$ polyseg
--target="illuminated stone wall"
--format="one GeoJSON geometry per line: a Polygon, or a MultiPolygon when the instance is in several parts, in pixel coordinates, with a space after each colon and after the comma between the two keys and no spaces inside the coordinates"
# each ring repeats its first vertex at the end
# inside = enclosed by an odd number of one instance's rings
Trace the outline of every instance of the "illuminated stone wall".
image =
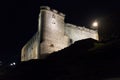
{"type": "Polygon", "coordinates": [[[41,7],[41,12],[40,17],[41,15],[41,20],[42,20],[40,25],[39,28],[41,27],[41,29],[40,29],[42,32],[41,37],[40,52],[40,56],[42,56],[46,54],[53,53],[51,52],[57,51],[63,49],[63,48],[68,46],[68,40],[69,40],[66,36],[65,38],[64,31],[65,33],[64,28],[64,23],[65,25],[64,21],[64,17],[65,15],[61,13],[58,12],[58,11],[51,9],[50,11],[50,9],[45,7],[41,7]]]}
{"type": "Polygon", "coordinates": [[[21,56],[21,61],[25,61],[33,59],[38,59],[39,57],[38,53],[39,51],[38,46],[39,48],[39,33],[37,32],[32,38],[31,40],[30,38],[30,42],[29,40],[23,48],[22,47],[21,56]]]}
{"type": "Polygon", "coordinates": [[[92,38],[96,40],[98,40],[98,32],[94,30],[89,29],[84,27],[77,26],[72,24],[66,23],[65,26],[65,33],[71,40],[73,44],[75,41],[76,41],[88,38],[92,38]]]}
{"type": "Polygon", "coordinates": [[[38,22],[39,23],[38,26],[38,30],[37,32],[29,42],[28,40],[28,42],[22,49],[21,57],[21,61],[26,61],[32,59],[41,59],[45,58],[45,57],[53,52],[58,51],[66,47],[67,47],[76,41],[88,38],[92,38],[98,40],[98,32],[93,30],[88,29],[84,27],[78,27],[74,25],[70,24],[67,23],[67,25],[64,21],[65,16],[64,14],[53,9],[50,9],[50,8],[46,6],[42,6],[40,12],[38,22]]]}

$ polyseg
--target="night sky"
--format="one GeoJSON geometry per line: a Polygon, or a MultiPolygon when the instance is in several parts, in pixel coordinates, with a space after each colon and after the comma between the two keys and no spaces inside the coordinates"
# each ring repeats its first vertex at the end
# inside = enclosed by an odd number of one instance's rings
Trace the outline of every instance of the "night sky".
{"type": "Polygon", "coordinates": [[[2,13],[1,17],[2,21],[0,27],[1,27],[0,32],[0,55],[0,59],[1,61],[6,62],[20,60],[20,57],[21,49],[28,40],[34,35],[37,30],[38,26],[38,17],[40,9],[40,6],[43,5],[50,6],[50,7],[66,14],[65,22],[74,24],[82,26],[85,26],[89,28],[94,20],[98,20],[99,22],[99,26],[109,32],[106,33],[118,33],[120,29],[119,30],[120,24],[119,26],[120,10],[120,5],[119,1],[111,0],[108,1],[104,0],[91,0],[93,1],[87,0],[89,1],[85,0],[10,0],[6,0],[3,2],[2,9],[2,13]]]}

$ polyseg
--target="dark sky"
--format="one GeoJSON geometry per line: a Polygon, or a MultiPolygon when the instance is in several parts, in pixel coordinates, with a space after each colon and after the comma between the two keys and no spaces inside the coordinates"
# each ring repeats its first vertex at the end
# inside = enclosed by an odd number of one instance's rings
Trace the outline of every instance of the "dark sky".
{"type": "Polygon", "coordinates": [[[1,20],[2,18],[0,33],[1,37],[0,40],[0,60],[5,61],[10,61],[18,59],[20,59],[20,57],[21,49],[26,42],[30,39],[37,30],[38,20],[38,15],[40,10],[40,6],[42,5],[46,5],[51,7],[52,8],[62,12],[66,14],[65,22],[66,22],[82,26],[90,27],[92,23],[94,20],[98,20],[99,21],[101,26],[113,29],[116,28],[119,32],[119,27],[120,9],[120,5],[119,1],[111,0],[108,1],[104,0],[82,0],[9,0],[5,0],[3,3],[2,8],[3,12],[2,10],[1,20]]]}

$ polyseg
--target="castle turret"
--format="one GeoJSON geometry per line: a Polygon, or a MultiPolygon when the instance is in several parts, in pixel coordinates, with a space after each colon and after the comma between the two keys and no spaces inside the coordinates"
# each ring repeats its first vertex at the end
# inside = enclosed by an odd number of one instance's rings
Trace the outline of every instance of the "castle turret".
{"type": "Polygon", "coordinates": [[[43,56],[49,54],[47,53],[52,53],[52,52],[60,50],[67,46],[68,46],[68,42],[67,44],[68,40],[67,37],[64,36],[64,31],[65,33],[64,28],[64,20],[65,16],[64,14],[57,11],[58,10],[50,9],[49,7],[43,6],[41,8],[39,19],[39,30],[41,34],[40,38],[41,42],[40,47],[40,55],[43,56]]]}

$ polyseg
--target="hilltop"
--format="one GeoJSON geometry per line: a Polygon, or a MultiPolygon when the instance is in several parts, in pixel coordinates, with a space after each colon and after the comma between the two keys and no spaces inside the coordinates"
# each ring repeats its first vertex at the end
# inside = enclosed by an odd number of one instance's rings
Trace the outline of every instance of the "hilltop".
{"type": "Polygon", "coordinates": [[[40,60],[32,60],[24,62],[22,62],[14,67],[11,71],[8,71],[5,75],[1,75],[0,80],[19,80],[23,79],[36,80],[74,80],[104,80],[110,78],[120,78],[120,50],[120,40],[112,41],[104,43],[103,42],[99,42],[90,38],[91,39],[86,39],[79,41],[76,42],[70,46],[60,51],[50,54],[46,59],[40,60]]]}

